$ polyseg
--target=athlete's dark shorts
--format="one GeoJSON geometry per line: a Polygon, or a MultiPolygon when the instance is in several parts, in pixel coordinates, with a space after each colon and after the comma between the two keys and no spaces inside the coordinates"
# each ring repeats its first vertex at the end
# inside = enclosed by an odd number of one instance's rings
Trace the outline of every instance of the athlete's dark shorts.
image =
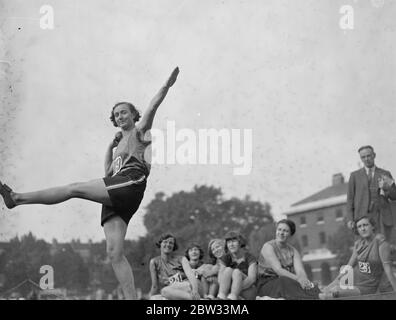
{"type": "Polygon", "coordinates": [[[103,178],[105,184],[113,206],[102,205],[101,223],[102,227],[106,221],[115,216],[121,217],[127,225],[135,212],[137,211],[143,198],[147,182],[146,175],[141,172],[134,169],[130,169],[118,173],[112,177],[107,177],[103,178]]]}

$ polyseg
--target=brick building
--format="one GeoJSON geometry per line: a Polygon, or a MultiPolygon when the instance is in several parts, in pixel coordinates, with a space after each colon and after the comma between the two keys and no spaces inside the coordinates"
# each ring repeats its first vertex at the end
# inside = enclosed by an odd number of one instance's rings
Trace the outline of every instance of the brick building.
{"type": "Polygon", "coordinates": [[[329,236],[333,235],[342,225],[346,216],[346,197],[348,185],[344,180],[343,175],[339,173],[332,176],[332,185],[292,205],[288,211],[284,213],[290,219],[296,223],[296,235],[300,244],[302,257],[308,275],[311,279],[324,285],[327,284],[338,274],[339,268],[337,264],[336,257],[328,248],[328,244],[329,236]]]}

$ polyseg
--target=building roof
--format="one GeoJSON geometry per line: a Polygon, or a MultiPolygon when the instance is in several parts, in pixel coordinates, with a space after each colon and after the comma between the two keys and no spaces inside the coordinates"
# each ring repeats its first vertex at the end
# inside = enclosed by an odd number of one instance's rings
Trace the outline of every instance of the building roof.
{"type": "Polygon", "coordinates": [[[312,202],[316,201],[323,200],[344,195],[346,195],[348,186],[348,183],[342,183],[342,184],[331,186],[324,189],[304,199],[293,204],[292,203],[292,207],[312,202]]]}
{"type": "Polygon", "coordinates": [[[283,214],[289,215],[327,207],[343,204],[345,204],[347,200],[347,195],[348,183],[344,182],[342,176],[341,178],[342,180],[337,182],[330,186],[310,196],[291,205],[289,209],[283,214]]]}
{"type": "Polygon", "coordinates": [[[288,210],[284,212],[284,214],[288,215],[297,214],[295,213],[305,212],[317,209],[320,209],[333,206],[344,204],[346,204],[347,200],[347,196],[345,195],[340,195],[342,196],[334,197],[330,198],[316,201],[299,205],[294,207],[289,208],[288,210]]]}

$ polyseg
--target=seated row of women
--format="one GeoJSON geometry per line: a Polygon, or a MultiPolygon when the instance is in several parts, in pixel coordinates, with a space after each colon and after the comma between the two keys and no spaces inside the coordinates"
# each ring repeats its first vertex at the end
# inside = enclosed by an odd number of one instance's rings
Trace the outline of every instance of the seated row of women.
{"type": "Polygon", "coordinates": [[[352,256],[348,264],[351,268],[343,268],[342,273],[327,287],[321,290],[313,283],[307,277],[300,254],[289,242],[296,230],[295,224],[291,220],[283,219],[277,223],[275,239],[265,243],[257,260],[246,248],[246,240],[240,233],[233,231],[227,233],[224,239],[214,239],[209,242],[208,249],[209,261],[203,263],[204,253],[201,246],[196,243],[192,243],[186,248],[184,257],[174,253],[178,248],[177,239],[171,234],[162,235],[156,245],[161,249],[161,255],[150,260],[150,272],[152,284],[150,292],[151,299],[189,300],[206,299],[236,300],[241,299],[252,300],[264,297],[275,299],[309,300],[324,299],[371,293],[375,293],[379,286],[382,276],[386,275],[389,281],[390,288],[396,291],[396,281],[393,275],[390,261],[389,246],[381,235],[376,235],[374,231],[374,224],[369,218],[364,217],[356,221],[356,229],[359,234],[359,238],[356,242],[352,256]],[[349,279],[348,284],[341,283],[345,279],[349,279]],[[346,274],[352,270],[352,278],[346,274]]]}

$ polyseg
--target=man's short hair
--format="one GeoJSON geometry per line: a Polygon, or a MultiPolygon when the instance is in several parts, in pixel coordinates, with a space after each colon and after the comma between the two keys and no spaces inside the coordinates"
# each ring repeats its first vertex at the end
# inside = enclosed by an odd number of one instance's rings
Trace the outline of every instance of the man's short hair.
{"type": "Polygon", "coordinates": [[[362,152],[361,151],[361,150],[366,149],[371,149],[371,150],[374,154],[374,150],[372,146],[370,145],[364,145],[366,146],[362,146],[358,149],[358,153],[362,152]]]}

